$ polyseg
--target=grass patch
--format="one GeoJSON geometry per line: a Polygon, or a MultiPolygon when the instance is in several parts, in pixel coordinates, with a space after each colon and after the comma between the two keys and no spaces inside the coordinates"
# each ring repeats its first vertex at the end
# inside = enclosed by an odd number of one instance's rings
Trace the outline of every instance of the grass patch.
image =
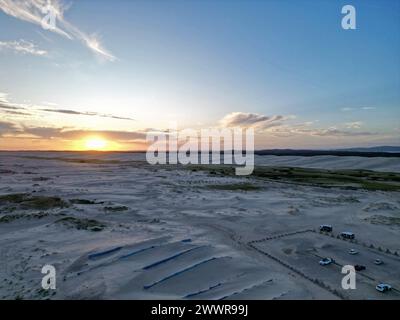
{"type": "Polygon", "coordinates": [[[0,169],[0,174],[15,174],[16,172],[11,170],[5,169],[0,169]]]}
{"type": "Polygon", "coordinates": [[[25,218],[26,219],[40,219],[48,216],[48,214],[44,212],[38,212],[40,213],[26,214],[11,214],[5,215],[0,218],[0,223],[8,223],[21,219],[25,218]]]}
{"type": "Polygon", "coordinates": [[[236,183],[234,184],[222,184],[208,185],[206,188],[214,190],[218,190],[237,191],[255,191],[260,190],[260,187],[249,183],[236,183]]]}
{"type": "Polygon", "coordinates": [[[70,206],[65,201],[58,197],[37,196],[33,196],[29,194],[25,193],[20,193],[18,194],[11,194],[0,196],[0,205],[9,204],[18,204],[20,208],[25,209],[30,209],[45,210],[55,208],[64,208],[70,206]]]}
{"type": "Polygon", "coordinates": [[[69,202],[73,204],[90,205],[98,204],[94,201],[85,199],[70,199],[69,202]]]}
{"type": "MultiPolygon", "coordinates": [[[[250,177],[296,184],[324,187],[330,188],[335,187],[350,189],[363,189],[373,191],[400,191],[400,173],[383,172],[379,172],[368,170],[333,170],[287,167],[256,166],[250,177]]],[[[235,167],[226,165],[197,165],[195,166],[188,166],[188,170],[205,171],[212,175],[229,176],[235,176],[235,167]]]]}
{"type": "Polygon", "coordinates": [[[95,158],[89,159],[70,158],[58,157],[50,157],[30,156],[25,156],[24,158],[40,160],[54,160],[72,163],[89,164],[120,164],[125,162],[118,160],[111,160],[93,159],[95,158]]]}
{"type": "Polygon", "coordinates": [[[78,230],[101,231],[106,227],[105,224],[99,222],[99,221],[92,219],[77,218],[70,216],[57,220],[55,223],[62,224],[68,227],[70,227],[74,228],[78,230]]]}
{"type": "Polygon", "coordinates": [[[32,181],[37,182],[41,182],[51,180],[51,178],[45,177],[36,177],[38,178],[33,178],[32,181]]]}
{"type": "Polygon", "coordinates": [[[125,211],[129,209],[128,207],[124,206],[107,206],[103,208],[105,209],[104,210],[108,211],[115,212],[125,211]]]}
{"type": "Polygon", "coordinates": [[[9,194],[0,196],[0,204],[7,203],[20,203],[24,201],[29,195],[29,194],[20,193],[18,194],[9,194]]]}
{"type": "Polygon", "coordinates": [[[364,219],[372,224],[376,224],[392,226],[400,226],[400,218],[398,217],[391,217],[379,215],[375,215],[368,218],[366,218],[364,219]]]}

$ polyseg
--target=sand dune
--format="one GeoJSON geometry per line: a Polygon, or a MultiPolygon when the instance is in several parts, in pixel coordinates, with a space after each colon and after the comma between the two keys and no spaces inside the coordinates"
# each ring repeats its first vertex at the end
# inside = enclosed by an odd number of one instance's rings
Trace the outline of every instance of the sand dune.
{"type": "Polygon", "coordinates": [[[305,168],[332,169],[359,169],[389,172],[400,172],[400,158],[387,158],[379,157],[373,158],[357,157],[323,156],[304,157],[292,156],[270,156],[256,156],[255,162],[257,165],[278,166],[300,167],[305,168]]]}
{"type": "MultiPolygon", "coordinates": [[[[319,270],[319,258],[308,254],[310,248],[321,254],[344,254],[347,243],[321,235],[323,241],[316,241],[312,233],[300,233],[295,237],[288,233],[317,228],[322,223],[333,224],[335,232],[350,230],[356,233],[361,251],[366,250],[362,243],[373,243],[375,248],[381,247],[382,251],[365,251],[364,257],[382,256],[392,267],[389,280],[378,270],[368,266],[373,278],[391,281],[398,288],[400,259],[393,252],[400,252],[398,238],[400,227],[396,222],[400,212],[399,192],[367,191],[362,189],[324,188],[230,176],[212,175],[205,171],[193,171],[175,167],[158,168],[142,164],[143,155],[115,153],[97,154],[57,153],[1,153],[0,158],[0,282],[0,297],[7,299],[23,298],[28,299],[117,299],[285,299],[398,298],[397,292],[382,295],[375,290],[373,282],[363,281],[361,286],[368,290],[352,292],[340,292],[340,269],[319,270]],[[57,291],[44,291],[41,287],[41,267],[46,264],[55,265],[57,272],[57,291]],[[313,280],[313,273],[325,281],[328,288],[313,280]],[[230,188],[244,182],[257,188],[230,188]],[[324,238],[329,248],[337,249],[325,252],[324,238]],[[65,159],[77,159],[83,161],[65,161],[65,159]],[[386,258],[385,249],[391,251],[386,258]],[[216,185],[227,187],[221,188],[210,187],[216,185]]],[[[286,166],[334,166],[386,170],[399,168],[399,164],[387,159],[333,159],[327,156],[316,159],[297,159],[293,157],[259,157],[258,164],[286,166]]],[[[341,258],[351,263],[351,258],[346,254],[341,258]]]]}

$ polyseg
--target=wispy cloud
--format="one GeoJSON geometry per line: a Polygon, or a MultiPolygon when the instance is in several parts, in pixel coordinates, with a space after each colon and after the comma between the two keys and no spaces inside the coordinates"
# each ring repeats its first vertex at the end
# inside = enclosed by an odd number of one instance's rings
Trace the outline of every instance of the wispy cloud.
{"type": "Polygon", "coordinates": [[[377,133],[366,131],[355,131],[342,129],[335,127],[331,127],[326,129],[324,128],[313,128],[306,125],[299,124],[297,125],[293,125],[291,126],[287,125],[275,128],[270,132],[274,135],[282,137],[290,137],[298,135],[304,135],[318,137],[352,137],[373,136],[377,135],[377,133]]]}
{"type": "Polygon", "coordinates": [[[38,56],[47,56],[47,53],[48,54],[46,50],[39,49],[34,43],[21,39],[22,40],[14,41],[8,41],[6,42],[0,41],[0,51],[8,50],[19,54],[28,54],[38,56]]]}
{"type": "Polygon", "coordinates": [[[19,130],[17,126],[13,123],[4,121],[0,121],[0,137],[4,135],[5,134],[14,134],[18,132],[19,130]]]}
{"type": "Polygon", "coordinates": [[[377,108],[373,107],[363,106],[365,107],[356,107],[358,108],[350,107],[345,107],[341,108],[341,111],[346,112],[358,110],[368,111],[370,110],[374,110],[377,108]]]}
{"type": "Polygon", "coordinates": [[[342,109],[341,107],[341,111],[346,112],[354,110],[354,108],[347,107],[343,107],[342,109]]]}
{"type": "Polygon", "coordinates": [[[329,137],[329,136],[333,137],[337,136],[341,137],[362,136],[367,136],[376,135],[376,133],[365,131],[353,131],[343,130],[333,127],[332,128],[324,129],[314,129],[307,132],[305,132],[315,136],[322,136],[329,137]]]}
{"type": "MultiPolygon", "coordinates": [[[[21,20],[39,25],[41,25],[42,20],[45,15],[43,14],[42,10],[47,6],[48,2],[47,0],[0,0],[0,9],[4,11],[7,14],[21,20]]],[[[60,1],[56,0],[50,2],[55,11],[57,18],[62,18],[63,14],[65,8],[63,8],[60,1]]],[[[58,27],[56,27],[50,30],[61,35],[67,38],[72,39],[70,35],[58,27]]]]}
{"type": "Polygon", "coordinates": [[[313,128],[314,122],[294,123],[289,123],[288,120],[292,120],[295,116],[288,116],[278,115],[270,116],[253,113],[234,112],[227,115],[219,121],[220,125],[224,127],[240,127],[247,128],[251,127],[258,131],[258,133],[267,133],[279,137],[290,137],[304,135],[322,137],[346,137],[369,136],[376,135],[376,133],[365,131],[353,130],[356,129],[360,129],[363,123],[359,121],[350,122],[343,125],[336,127],[335,126],[328,128],[313,128]]]}
{"type": "Polygon", "coordinates": [[[360,129],[363,124],[361,121],[353,121],[355,122],[351,122],[345,123],[346,128],[351,129],[360,129]]]}
{"type": "MultiPolygon", "coordinates": [[[[44,112],[49,113],[57,113],[70,115],[85,116],[93,116],[114,119],[118,120],[137,121],[130,117],[118,116],[120,115],[106,114],[89,111],[78,111],[70,109],[66,109],[50,108],[47,106],[34,106],[23,104],[14,103],[9,100],[7,93],[0,93],[0,112],[5,113],[17,115],[33,115],[32,113],[44,112]]],[[[54,103],[51,105],[55,105],[54,103]]]]}
{"type": "Polygon", "coordinates": [[[8,98],[8,95],[9,94],[0,92],[0,109],[11,110],[25,110],[25,106],[21,104],[17,104],[10,102],[8,98]]]}
{"type": "Polygon", "coordinates": [[[129,117],[125,117],[107,114],[104,114],[96,112],[88,112],[90,111],[83,112],[67,109],[51,109],[45,108],[47,109],[40,109],[40,111],[42,111],[54,113],[58,113],[74,115],[94,116],[109,118],[121,120],[126,120],[135,121],[135,119],[129,117]]]}
{"type": "Polygon", "coordinates": [[[0,136],[6,135],[11,137],[22,138],[28,138],[26,137],[49,140],[48,139],[74,140],[78,140],[88,136],[101,136],[112,141],[129,142],[145,141],[146,137],[146,133],[143,131],[97,130],[90,130],[70,128],[60,127],[32,126],[21,124],[17,124],[10,121],[0,121],[0,136]]]}
{"type": "Polygon", "coordinates": [[[16,111],[10,110],[4,110],[1,112],[8,114],[19,116],[31,116],[32,114],[25,112],[16,111]]]}
{"type": "Polygon", "coordinates": [[[23,127],[22,131],[15,131],[19,134],[30,135],[43,139],[52,139],[57,138],[67,140],[74,140],[81,139],[87,136],[101,136],[107,139],[114,141],[121,141],[126,142],[142,140],[146,140],[146,134],[142,132],[138,131],[124,131],[102,130],[80,130],[64,128],[42,127],[23,127]]]}
{"type": "Polygon", "coordinates": [[[269,116],[252,113],[236,112],[228,114],[222,118],[219,122],[222,127],[236,127],[251,128],[249,127],[260,129],[266,129],[274,126],[281,125],[283,121],[287,120],[290,117],[287,117],[280,115],[269,116]]]}
{"type": "MultiPolygon", "coordinates": [[[[78,40],[95,53],[101,57],[109,61],[113,61],[117,58],[102,46],[98,36],[85,33],[76,26],[67,21],[64,17],[64,13],[67,8],[60,0],[54,0],[50,2],[56,17],[56,27],[49,30],[65,37],[71,40],[78,40]]],[[[42,26],[42,20],[45,16],[42,10],[48,5],[48,0],[0,0],[0,9],[7,14],[18,19],[38,25],[42,26]]]]}

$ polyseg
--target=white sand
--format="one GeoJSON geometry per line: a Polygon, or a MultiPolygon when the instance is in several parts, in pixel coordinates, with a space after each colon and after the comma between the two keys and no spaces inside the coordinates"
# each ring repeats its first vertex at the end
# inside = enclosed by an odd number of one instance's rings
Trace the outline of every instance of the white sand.
{"type": "MultiPolygon", "coordinates": [[[[0,298],[53,299],[84,298],[121,299],[150,299],[154,298],[197,299],[335,299],[339,297],[251,247],[249,241],[261,239],[271,235],[319,227],[323,223],[333,224],[335,231],[350,230],[356,233],[358,240],[400,252],[400,225],[373,224],[367,219],[373,216],[400,217],[400,198],[397,192],[377,192],[319,188],[248,180],[263,188],[259,191],[236,191],[210,190],[206,185],[237,183],[239,178],[210,176],[205,173],[185,170],[159,170],[143,166],[141,162],[100,164],[75,163],[55,160],[29,159],[23,157],[29,155],[53,157],[116,159],[126,161],[144,160],[143,154],[106,154],[88,155],[73,153],[0,153],[0,195],[19,193],[59,197],[65,200],[76,199],[94,200],[96,204],[72,204],[69,208],[37,209],[24,209],[14,204],[0,205],[0,217],[18,215],[19,219],[0,223],[0,298]],[[74,227],[56,221],[68,217],[94,219],[107,226],[101,231],[78,230],[74,227]],[[48,292],[41,291],[41,267],[46,264],[53,264],[57,270],[57,290],[48,292]]],[[[326,253],[311,232],[293,238],[289,236],[257,243],[259,249],[270,253],[313,277],[327,277],[327,283],[348,298],[399,298],[397,292],[381,294],[374,290],[374,281],[363,280],[359,289],[351,293],[340,288],[340,269],[329,269],[320,275],[319,258],[305,255],[308,249],[313,248],[322,255],[326,253]]],[[[257,157],[256,164],[326,168],[358,168],[389,171],[400,171],[398,159],[367,158],[311,157],[257,157]]],[[[385,278],[385,272],[367,266],[371,276],[378,281],[390,281],[394,287],[400,288],[400,260],[392,255],[388,258],[382,255],[391,271],[389,278],[385,278]]],[[[347,250],[341,241],[327,239],[327,247],[347,250]]],[[[368,264],[376,254],[365,251],[363,263],[368,264]]],[[[351,257],[338,255],[337,261],[351,263],[351,257]]],[[[333,250],[325,254],[336,254],[333,250]]]]}
{"type": "Polygon", "coordinates": [[[366,157],[359,157],[319,156],[306,157],[294,156],[271,156],[256,156],[255,161],[257,165],[299,167],[307,168],[328,169],[334,170],[335,169],[360,169],[387,172],[400,172],[400,158],[366,157]]]}

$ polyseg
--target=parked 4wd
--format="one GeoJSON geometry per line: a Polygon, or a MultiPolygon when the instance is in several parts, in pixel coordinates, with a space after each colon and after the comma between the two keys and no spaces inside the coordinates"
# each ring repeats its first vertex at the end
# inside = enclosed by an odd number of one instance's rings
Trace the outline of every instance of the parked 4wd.
{"type": "Polygon", "coordinates": [[[340,234],[342,238],[347,239],[353,239],[355,238],[355,234],[351,232],[343,232],[340,234]]]}
{"type": "Polygon", "coordinates": [[[374,260],[374,264],[378,265],[382,265],[383,263],[383,261],[379,259],[375,259],[377,260],[374,260]]]}
{"type": "Polygon", "coordinates": [[[328,265],[335,262],[332,258],[323,258],[323,259],[319,261],[319,264],[323,266],[328,265]]]}
{"type": "Polygon", "coordinates": [[[381,283],[382,284],[378,284],[376,287],[376,291],[377,290],[381,292],[386,292],[391,290],[392,288],[389,284],[381,283]]]}
{"type": "Polygon", "coordinates": [[[355,249],[351,249],[347,252],[352,255],[358,254],[358,250],[357,252],[355,249]]]}

